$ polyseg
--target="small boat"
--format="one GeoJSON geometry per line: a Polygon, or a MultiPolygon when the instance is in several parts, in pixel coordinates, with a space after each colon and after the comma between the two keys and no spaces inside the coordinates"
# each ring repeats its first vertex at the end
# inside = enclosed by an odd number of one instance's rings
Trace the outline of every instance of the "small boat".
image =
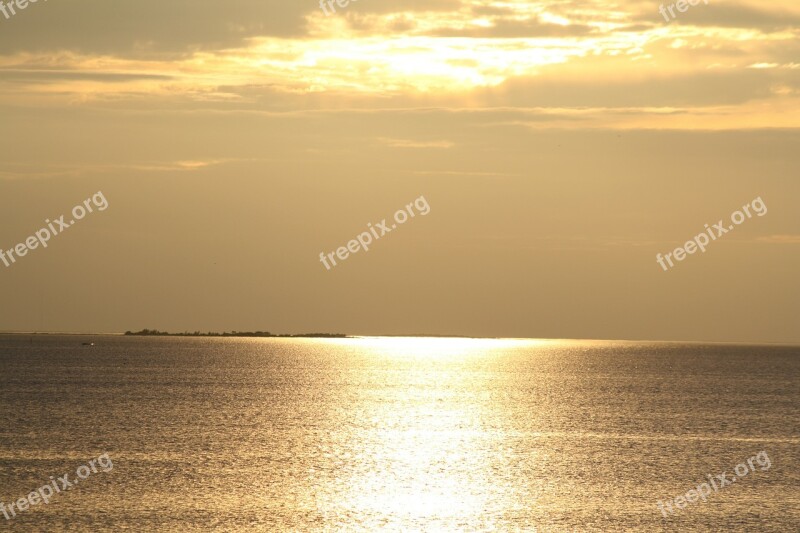
{"type": "Polygon", "coordinates": [[[94,343],[92,342],[83,342],[82,345],[85,346],[94,346],[94,343]]]}

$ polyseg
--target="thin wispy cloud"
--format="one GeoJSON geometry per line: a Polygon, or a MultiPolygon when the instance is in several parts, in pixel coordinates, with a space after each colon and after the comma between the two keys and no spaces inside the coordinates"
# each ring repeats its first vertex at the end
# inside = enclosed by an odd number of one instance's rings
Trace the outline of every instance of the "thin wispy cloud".
{"type": "Polygon", "coordinates": [[[455,143],[445,140],[438,140],[426,141],[405,139],[385,138],[377,138],[378,142],[387,146],[395,148],[432,148],[445,149],[455,147],[455,143]]]}

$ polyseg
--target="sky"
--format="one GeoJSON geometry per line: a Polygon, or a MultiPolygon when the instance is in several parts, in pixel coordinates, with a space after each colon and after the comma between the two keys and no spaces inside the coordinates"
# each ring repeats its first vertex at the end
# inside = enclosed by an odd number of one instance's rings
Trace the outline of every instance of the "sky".
{"type": "Polygon", "coordinates": [[[33,3],[0,21],[0,249],[10,251],[62,215],[74,224],[0,268],[0,331],[118,332],[147,328],[174,331],[266,330],[277,333],[422,334],[511,337],[800,343],[800,151],[800,6],[795,0],[698,2],[666,21],[658,1],[357,0],[326,14],[314,0],[153,1],[50,0],[33,3]],[[656,260],[700,234],[758,198],[765,209],[665,270],[656,260]],[[342,260],[336,250],[415,201],[430,207],[342,260]],[[73,207],[88,199],[94,211],[75,221],[73,207]],[[326,267],[319,254],[333,254],[337,266],[326,267]]]}

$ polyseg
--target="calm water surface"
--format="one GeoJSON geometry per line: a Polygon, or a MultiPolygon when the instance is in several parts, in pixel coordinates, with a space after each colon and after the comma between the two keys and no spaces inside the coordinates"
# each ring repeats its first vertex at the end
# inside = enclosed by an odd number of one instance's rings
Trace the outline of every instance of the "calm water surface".
{"type": "Polygon", "coordinates": [[[800,348],[672,343],[428,339],[205,339],[51,336],[0,336],[0,501],[7,505],[62,475],[107,452],[114,464],[110,472],[97,471],[72,489],[7,521],[0,513],[0,530],[21,531],[610,531],[798,531],[800,515],[800,348]],[[666,519],[655,504],[684,494],[712,475],[728,472],[763,450],[772,466],[754,472],[666,519]]]}

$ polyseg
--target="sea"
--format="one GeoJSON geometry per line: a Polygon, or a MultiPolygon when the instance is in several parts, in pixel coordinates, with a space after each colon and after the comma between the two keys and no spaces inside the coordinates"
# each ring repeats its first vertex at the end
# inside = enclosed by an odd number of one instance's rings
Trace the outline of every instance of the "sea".
{"type": "Polygon", "coordinates": [[[632,531],[800,531],[800,346],[655,342],[383,337],[341,338],[209,338],[53,335],[2,335],[0,343],[0,531],[43,532],[447,531],[601,532],[632,531]]]}

